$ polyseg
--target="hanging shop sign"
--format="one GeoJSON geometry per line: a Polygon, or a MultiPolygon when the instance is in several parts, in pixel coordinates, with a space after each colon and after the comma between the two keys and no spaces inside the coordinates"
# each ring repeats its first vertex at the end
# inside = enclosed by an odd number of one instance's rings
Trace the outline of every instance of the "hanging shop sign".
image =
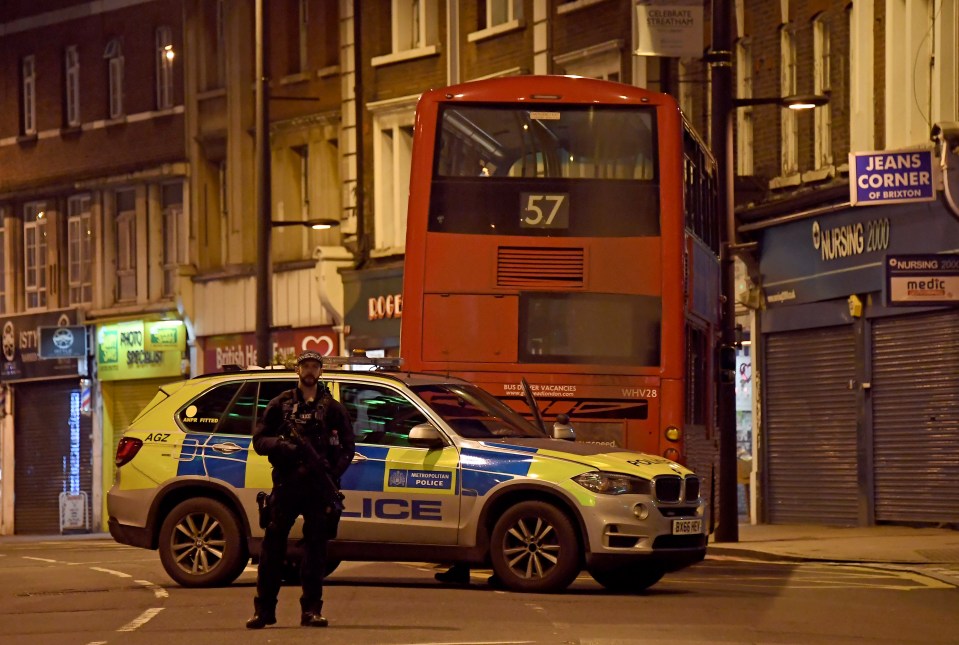
{"type": "MultiPolygon", "coordinates": [[[[201,337],[199,343],[203,357],[203,372],[221,372],[228,366],[235,366],[241,368],[258,365],[255,334],[249,333],[201,337]]],[[[282,363],[290,361],[301,352],[308,350],[316,351],[323,356],[339,356],[338,336],[330,326],[315,327],[275,330],[271,332],[271,343],[274,361],[282,363]]]]}
{"type": "Polygon", "coordinates": [[[931,201],[937,199],[933,178],[933,150],[928,150],[900,152],[861,152],[849,154],[850,182],[850,202],[854,205],[868,205],[931,201]]]}
{"type": "Polygon", "coordinates": [[[86,326],[45,326],[37,328],[40,334],[39,345],[39,358],[43,359],[64,358],[84,358],[87,352],[86,333],[86,326]]]}
{"type": "MultiPolygon", "coordinates": [[[[99,380],[106,381],[143,379],[181,376],[181,364],[182,352],[177,349],[156,349],[154,345],[147,345],[153,323],[145,323],[142,319],[113,324],[101,325],[97,327],[97,363],[99,380]]],[[[168,346],[163,341],[158,346],[168,346]]]]}
{"type": "Polygon", "coordinates": [[[886,304],[894,306],[953,305],[959,303],[959,255],[953,254],[888,255],[885,263],[886,287],[886,304]]]}
{"type": "MultiPolygon", "coordinates": [[[[76,358],[54,357],[50,360],[44,360],[45,356],[41,356],[41,329],[45,328],[83,331],[83,327],[76,325],[78,318],[76,309],[14,316],[0,318],[0,329],[2,329],[2,353],[0,353],[0,381],[8,382],[13,381],[74,376],[79,375],[79,362],[76,358]]],[[[85,332],[76,334],[85,338],[85,332]]],[[[66,342],[61,336],[60,341],[66,342]]]]}

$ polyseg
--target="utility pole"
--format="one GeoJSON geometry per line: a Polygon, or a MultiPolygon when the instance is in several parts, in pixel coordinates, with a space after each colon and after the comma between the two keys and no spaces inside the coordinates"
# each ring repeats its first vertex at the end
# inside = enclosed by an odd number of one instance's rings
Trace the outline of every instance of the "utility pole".
{"type": "Polygon", "coordinates": [[[712,139],[710,143],[718,165],[718,175],[721,253],[721,291],[722,295],[721,328],[717,396],[719,407],[719,504],[718,523],[714,537],[716,542],[738,542],[737,444],[735,398],[735,349],[736,341],[735,284],[735,269],[732,248],[736,241],[734,205],[733,130],[733,79],[732,72],[731,3],[727,0],[712,0],[712,47],[707,58],[711,68],[711,90],[712,106],[711,123],[712,139]]]}
{"type": "Polygon", "coordinates": [[[255,105],[255,136],[256,228],[257,239],[256,250],[256,297],[255,330],[257,361],[260,366],[268,366],[272,361],[271,333],[272,319],[271,210],[271,169],[269,127],[269,27],[266,6],[267,0],[255,0],[255,70],[256,82],[255,105]]]}

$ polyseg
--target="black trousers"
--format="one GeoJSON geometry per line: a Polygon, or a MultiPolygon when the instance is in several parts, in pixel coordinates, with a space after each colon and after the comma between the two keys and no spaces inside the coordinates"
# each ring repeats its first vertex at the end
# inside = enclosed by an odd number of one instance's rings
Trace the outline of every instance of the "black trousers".
{"type": "Polygon", "coordinates": [[[284,484],[274,488],[271,501],[271,520],[266,529],[261,548],[257,579],[257,607],[269,610],[275,609],[278,595],[280,589],[289,533],[297,517],[302,515],[304,519],[303,555],[300,566],[302,593],[300,600],[301,610],[320,613],[322,609],[323,580],[325,571],[327,546],[326,515],[324,506],[316,492],[307,487],[300,487],[284,484]]]}

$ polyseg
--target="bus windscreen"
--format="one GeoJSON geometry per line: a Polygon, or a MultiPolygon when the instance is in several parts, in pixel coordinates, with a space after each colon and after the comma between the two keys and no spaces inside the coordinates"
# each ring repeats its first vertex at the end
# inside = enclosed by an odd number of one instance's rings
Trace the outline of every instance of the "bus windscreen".
{"type": "Polygon", "coordinates": [[[431,188],[429,230],[433,232],[537,236],[659,236],[659,194],[655,111],[651,108],[567,105],[557,106],[446,105],[441,108],[431,188]]]}

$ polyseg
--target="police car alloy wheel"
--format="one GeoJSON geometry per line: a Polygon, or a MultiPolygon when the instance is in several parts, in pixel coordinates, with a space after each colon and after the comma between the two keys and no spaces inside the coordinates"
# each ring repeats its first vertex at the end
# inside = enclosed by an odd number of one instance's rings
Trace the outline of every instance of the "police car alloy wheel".
{"type": "Polygon", "coordinates": [[[563,590],[574,580],[581,568],[581,550],[574,525],[567,515],[551,504],[540,501],[525,501],[509,508],[496,523],[491,536],[491,558],[494,572],[506,587],[517,591],[534,592],[549,592],[563,590]]]}
{"type": "Polygon", "coordinates": [[[187,587],[215,586],[229,584],[239,576],[249,559],[242,540],[238,521],[232,512],[220,502],[207,498],[195,498],[179,503],[166,518],[159,533],[159,550],[161,561],[168,575],[181,585],[187,587]]]}

